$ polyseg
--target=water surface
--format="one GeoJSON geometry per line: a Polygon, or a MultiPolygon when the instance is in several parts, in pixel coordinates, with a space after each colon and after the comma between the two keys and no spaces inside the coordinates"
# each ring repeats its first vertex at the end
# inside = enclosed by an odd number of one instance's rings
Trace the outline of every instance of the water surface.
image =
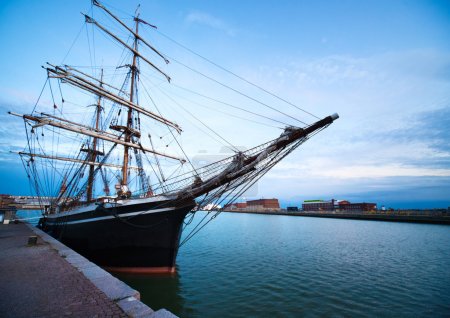
{"type": "Polygon", "coordinates": [[[181,248],[177,261],[178,275],[171,277],[124,278],[127,282],[140,291],[144,302],[154,309],[165,308],[182,317],[326,317],[330,316],[387,317],[450,317],[450,226],[421,224],[315,218],[305,217],[223,213],[181,248]]]}

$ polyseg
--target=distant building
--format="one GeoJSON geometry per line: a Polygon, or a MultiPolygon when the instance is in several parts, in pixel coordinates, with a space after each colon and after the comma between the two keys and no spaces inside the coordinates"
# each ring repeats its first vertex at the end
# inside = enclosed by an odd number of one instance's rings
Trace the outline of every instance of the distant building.
{"type": "Polygon", "coordinates": [[[334,204],[334,200],[329,201],[319,200],[305,200],[302,205],[303,212],[304,211],[332,211],[335,209],[334,204]]]}
{"type": "Polygon", "coordinates": [[[287,207],[287,211],[290,212],[296,212],[298,211],[298,207],[294,206],[289,206],[291,207],[287,207]]]}
{"type": "Polygon", "coordinates": [[[359,203],[352,203],[346,200],[337,200],[333,199],[329,201],[321,200],[305,200],[302,206],[303,210],[307,212],[308,211],[340,211],[347,212],[358,211],[362,212],[373,211],[377,210],[377,203],[365,203],[367,202],[359,203]]]}
{"type": "Polygon", "coordinates": [[[339,209],[339,206],[342,205],[350,204],[350,201],[344,200],[334,200],[334,203],[335,209],[339,209]]]}
{"type": "Polygon", "coordinates": [[[5,194],[0,194],[0,224],[8,224],[11,220],[15,218],[16,208],[14,205],[14,199],[12,196],[5,194]]]}
{"type": "Polygon", "coordinates": [[[377,204],[375,203],[365,203],[367,202],[359,203],[351,203],[347,201],[343,201],[339,202],[339,210],[344,211],[365,211],[365,212],[369,211],[373,211],[377,210],[377,204]]]}
{"type": "Polygon", "coordinates": [[[233,209],[243,209],[247,208],[247,203],[245,202],[241,202],[243,203],[234,203],[225,205],[224,209],[226,210],[233,209]]]}
{"type": "Polygon", "coordinates": [[[278,199],[273,198],[275,199],[263,199],[247,201],[247,207],[253,209],[261,209],[259,208],[266,209],[279,209],[280,207],[278,200],[278,199]]]}
{"type": "Polygon", "coordinates": [[[272,198],[274,199],[267,199],[251,200],[246,202],[240,203],[233,203],[225,205],[224,210],[233,211],[233,210],[238,211],[262,211],[260,212],[278,210],[280,209],[280,207],[278,199],[272,198]]]}

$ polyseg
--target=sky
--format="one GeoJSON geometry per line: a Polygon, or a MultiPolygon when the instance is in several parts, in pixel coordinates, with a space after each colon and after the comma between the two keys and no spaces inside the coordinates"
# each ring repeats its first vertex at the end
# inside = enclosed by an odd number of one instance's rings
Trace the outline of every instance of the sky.
{"type": "MultiPolygon", "coordinates": [[[[260,180],[246,197],[251,198],[279,198],[283,205],[299,205],[305,199],[345,199],[355,202],[365,201],[396,208],[445,208],[450,206],[450,5],[447,1],[308,1],[250,0],[244,1],[142,0],[140,10],[143,19],[158,26],[159,31],[227,69],[320,117],[336,113],[341,116],[335,123],[300,147],[260,180]]],[[[89,47],[79,39],[87,33],[80,12],[91,12],[90,1],[15,1],[0,0],[0,37],[2,45],[0,52],[0,120],[4,121],[0,129],[0,193],[27,194],[30,190],[19,159],[8,152],[26,145],[21,121],[6,114],[8,110],[30,112],[47,77],[40,66],[47,62],[62,63],[88,56],[89,47]]],[[[142,30],[154,44],[176,60],[182,59],[205,73],[220,79],[280,110],[309,123],[314,118],[224,73],[173,45],[163,37],[148,30],[142,30]]],[[[279,136],[279,130],[223,116],[191,106],[203,119],[235,146],[248,148],[279,136]]],[[[184,144],[190,158],[217,157],[227,153],[223,146],[213,142],[187,122],[184,144]]],[[[171,63],[167,68],[176,86],[188,82],[187,87],[203,93],[224,94],[222,89],[192,77],[183,69],[171,63]]],[[[139,1],[109,1],[102,2],[124,19],[134,12],[139,1]]],[[[262,114],[285,120],[279,114],[240,98],[230,97],[230,101],[262,114]]],[[[190,119],[176,110],[166,109],[180,123],[190,119]]],[[[95,56],[96,62],[108,64],[108,57],[95,56]]]]}

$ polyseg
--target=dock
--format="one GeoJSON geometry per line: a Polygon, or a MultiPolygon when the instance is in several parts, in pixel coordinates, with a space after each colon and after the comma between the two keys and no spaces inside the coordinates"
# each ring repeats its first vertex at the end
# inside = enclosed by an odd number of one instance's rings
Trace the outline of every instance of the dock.
{"type": "Polygon", "coordinates": [[[45,233],[30,225],[22,223],[11,223],[7,225],[0,223],[0,284],[1,288],[0,305],[0,317],[8,318],[27,317],[131,317],[172,318],[177,317],[163,308],[156,312],[141,302],[139,292],[133,289],[107,272],[45,233]]]}
{"type": "Polygon", "coordinates": [[[327,211],[328,212],[312,212],[308,211],[296,212],[288,211],[279,209],[279,210],[264,211],[252,210],[225,210],[222,212],[239,213],[249,213],[254,214],[275,215],[298,216],[308,217],[327,218],[343,219],[366,220],[378,221],[399,222],[419,223],[436,224],[441,224],[450,225],[450,215],[437,215],[427,214],[423,215],[411,213],[389,213],[359,212],[355,212],[347,213],[327,211]]]}

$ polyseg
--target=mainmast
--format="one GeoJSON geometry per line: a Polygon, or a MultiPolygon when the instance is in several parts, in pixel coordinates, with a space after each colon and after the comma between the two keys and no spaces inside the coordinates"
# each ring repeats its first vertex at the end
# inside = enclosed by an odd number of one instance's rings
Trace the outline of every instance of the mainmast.
{"type": "MultiPolygon", "coordinates": [[[[94,179],[95,166],[94,165],[90,165],[89,170],[88,182],[87,187],[87,202],[90,202],[92,199],[94,179]]],[[[89,158],[91,162],[96,162],[96,157],[100,154],[98,150],[97,151],[97,146],[98,138],[94,136],[93,140],[92,147],[89,158]]],[[[101,112],[101,95],[99,95],[98,98],[96,108],[96,115],[95,128],[98,132],[99,128],[99,124],[101,112]]],[[[100,82],[100,87],[102,87],[103,75],[103,70],[102,68],[100,82]]]]}
{"type": "MultiPolygon", "coordinates": [[[[138,45],[138,32],[139,22],[138,15],[134,18],[135,24],[134,49],[133,54],[133,59],[131,67],[130,99],[129,97],[130,103],[134,103],[134,96],[136,83],[136,79],[138,71],[137,69],[138,45]]],[[[118,192],[118,196],[124,196],[128,197],[132,194],[128,188],[128,171],[129,151],[129,147],[125,145],[124,148],[123,164],[122,171],[122,180],[120,189],[118,192]]],[[[133,108],[129,107],[128,110],[127,120],[127,124],[125,132],[125,142],[130,142],[132,135],[132,129],[133,117],[132,119],[133,108]]]]}

